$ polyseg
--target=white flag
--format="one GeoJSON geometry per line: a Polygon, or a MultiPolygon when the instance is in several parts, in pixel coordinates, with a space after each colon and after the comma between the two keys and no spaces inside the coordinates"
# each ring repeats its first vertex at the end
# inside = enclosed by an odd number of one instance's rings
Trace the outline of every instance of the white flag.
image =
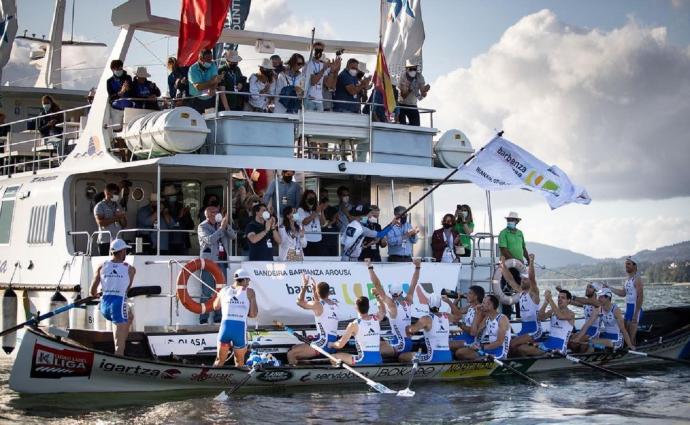
{"type": "Polygon", "coordinates": [[[459,175],[487,190],[524,189],[541,193],[546,199],[550,207],[554,209],[571,202],[582,204],[589,204],[591,199],[584,188],[573,184],[565,173],[555,165],[549,166],[522,148],[500,137],[496,137],[483,148],[470,162],[459,167],[459,175]]]}
{"type": "Polygon", "coordinates": [[[16,0],[1,0],[0,3],[0,82],[1,80],[2,70],[9,60],[13,43],[18,27],[16,13],[17,15],[16,0]]]}
{"type": "Polygon", "coordinates": [[[421,0],[381,0],[381,32],[383,48],[390,74],[395,82],[403,72],[405,63],[408,59],[417,66],[422,66],[422,46],[425,39],[425,34],[421,10],[421,0]]]}

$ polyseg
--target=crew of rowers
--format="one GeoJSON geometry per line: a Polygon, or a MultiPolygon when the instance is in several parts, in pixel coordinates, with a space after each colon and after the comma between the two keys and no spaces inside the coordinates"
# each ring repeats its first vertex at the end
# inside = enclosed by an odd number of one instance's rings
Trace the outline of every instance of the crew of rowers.
{"type": "MultiPolygon", "coordinates": [[[[517,292],[510,297],[497,290],[499,284],[497,278],[492,281],[496,295],[486,294],[481,286],[472,286],[464,297],[468,303],[461,307],[447,296],[434,293],[419,300],[428,305],[429,313],[412,323],[412,301],[419,279],[421,260],[414,260],[414,271],[406,294],[401,284],[392,284],[386,292],[370,261],[365,261],[373,286],[372,292],[378,304],[377,311],[371,313],[369,297],[359,296],[355,302],[358,318],[349,323],[344,333],[338,337],[338,302],[331,298],[331,287],[325,282],[318,283],[304,274],[297,301],[298,306],[313,313],[318,334],[314,344],[340,361],[350,365],[366,365],[381,364],[384,358],[396,358],[400,362],[411,362],[418,354],[413,350],[412,335],[422,332],[426,352],[418,356],[421,363],[449,362],[454,359],[473,360],[488,356],[501,360],[511,356],[536,356],[552,352],[566,354],[568,350],[583,352],[589,349],[618,349],[625,345],[633,349],[637,325],[642,313],[643,288],[635,259],[628,257],[625,264],[628,277],[623,289],[610,288],[606,285],[588,284],[584,297],[573,297],[569,291],[557,287],[558,295],[555,301],[549,289],[544,292],[544,301],[541,305],[534,267],[534,256],[530,255],[528,268],[515,259],[500,259],[500,275],[517,292]],[[513,337],[509,318],[499,312],[500,303],[509,304],[519,303],[521,330],[513,337]],[[570,305],[584,307],[585,325],[574,334],[575,315],[570,305]],[[612,301],[613,293],[626,296],[627,306],[625,316],[612,301]],[[386,316],[389,321],[393,338],[382,340],[381,322],[386,316]],[[550,320],[550,333],[542,339],[541,321],[550,320]],[[353,337],[358,354],[339,351],[346,347],[353,337]],[[450,333],[450,324],[457,324],[460,330],[455,336],[450,333]],[[442,303],[447,303],[450,312],[441,312],[442,303]]],[[[258,310],[253,292],[246,295],[249,275],[238,269],[233,286],[221,292],[215,307],[224,310],[219,339],[219,354],[216,365],[223,364],[227,358],[229,344],[234,347],[237,365],[242,365],[246,344],[244,336],[246,324],[235,323],[237,315],[232,313],[242,304],[243,315],[255,316],[258,310]]],[[[295,366],[301,361],[319,357],[320,353],[309,344],[303,343],[291,348],[287,354],[288,363],[295,366]]]]}

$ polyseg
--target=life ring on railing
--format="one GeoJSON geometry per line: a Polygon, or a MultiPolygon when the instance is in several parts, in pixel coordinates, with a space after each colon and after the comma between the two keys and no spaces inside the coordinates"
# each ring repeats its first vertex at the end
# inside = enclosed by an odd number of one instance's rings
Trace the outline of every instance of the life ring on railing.
{"type": "Polygon", "coordinates": [[[192,273],[202,270],[204,270],[211,274],[215,283],[215,290],[219,291],[225,286],[225,277],[219,266],[214,262],[208,259],[196,258],[184,264],[177,278],[177,297],[185,308],[190,311],[197,314],[203,314],[213,310],[213,304],[218,293],[214,293],[205,303],[200,303],[194,300],[189,294],[187,286],[188,281],[192,273]]]}
{"type": "MultiPolygon", "coordinates": [[[[502,290],[500,284],[502,276],[502,272],[499,264],[496,268],[492,278],[492,289],[494,294],[498,297],[501,304],[509,305],[516,304],[519,300],[519,294],[515,294],[511,296],[505,294],[502,290]]],[[[516,259],[509,259],[504,261],[507,268],[514,268],[518,270],[520,274],[524,274],[528,273],[527,268],[522,262],[516,259]]]]}

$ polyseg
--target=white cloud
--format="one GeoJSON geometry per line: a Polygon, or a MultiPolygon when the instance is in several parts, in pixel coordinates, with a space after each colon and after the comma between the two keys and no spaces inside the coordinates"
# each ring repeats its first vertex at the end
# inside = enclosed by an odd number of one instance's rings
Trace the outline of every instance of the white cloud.
{"type": "Polygon", "coordinates": [[[326,38],[330,37],[335,33],[329,21],[321,21],[317,22],[311,19],[295,15],[288,5],[287,0],[264,0],[252,2],[250,12],[245,27],[248,30],[264,31],[272,33],[293,35],[311,37],[311,28],[316,28],[316,36],[320,38],[326,38]]]}
{"type": "Polygon", "coordinates": [[[498,128],[505,130],[507,138],[519,144],[547,162],[557,164],[577,182],[586,186],[594,199],[657,199],[690,195],[690,177],[688,137],[690,124],[690,48],[673,46],[667,40],[666,28],[643,27],[633,20],[611,32],[573,27],[560,22],[551,10],[543,10],[522,19],[506,31],[498,42],[485,53],[473,59],[469,68],[456,70],[434,80],[427,104],[438,110],[436,122],[440,128],[459,128],[466,132],[476,147],[485,144],[498,128]]]}

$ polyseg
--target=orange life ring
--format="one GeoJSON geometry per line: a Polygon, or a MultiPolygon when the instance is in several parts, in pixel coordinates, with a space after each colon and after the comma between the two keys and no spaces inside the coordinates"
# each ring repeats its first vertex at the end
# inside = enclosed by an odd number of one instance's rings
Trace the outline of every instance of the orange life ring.
{"type": "Polygon", "coordinates": [[[197,258],[186,263],[178,275],[177,280],[177,297],[185,308],[190,311],[197,314],[203,314],[213,310],[213,303],[217,296],[216,292],[204,303],[200,303],[194,300],[189,294],[187,287],[188,280],[192,273],[202,270],[209,272],[212,276],[215,282],[215,287],[216,291],[220,291],[225,286],[225,277],[219,266],[214,262],[207,259],[197,258]]]}

